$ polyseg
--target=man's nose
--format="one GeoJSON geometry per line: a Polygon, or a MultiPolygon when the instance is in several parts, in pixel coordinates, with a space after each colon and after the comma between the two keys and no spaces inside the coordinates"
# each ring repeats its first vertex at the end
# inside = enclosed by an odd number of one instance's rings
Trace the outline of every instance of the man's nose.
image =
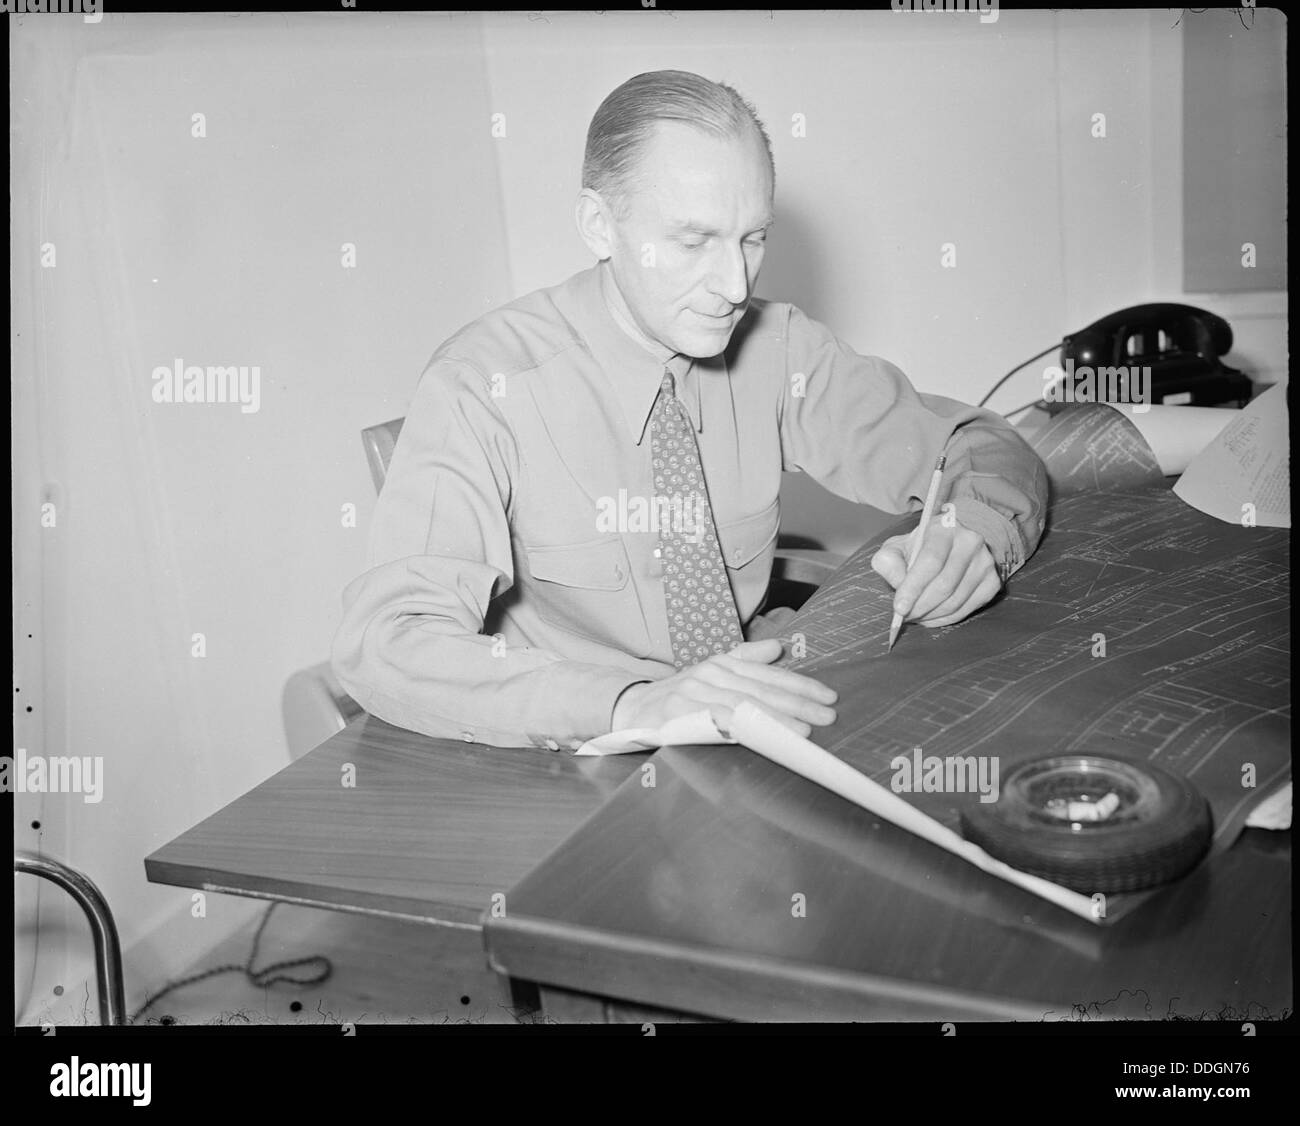
{"type": "Polygon", "coordinates": [[[722,259],[716,263],[716,271],[713,281],[714,292],[723,297],[734,306],[740,305],[747,299],[749,283],[746,259],[740,246],[724,246],[721,251],[722,259]]]}

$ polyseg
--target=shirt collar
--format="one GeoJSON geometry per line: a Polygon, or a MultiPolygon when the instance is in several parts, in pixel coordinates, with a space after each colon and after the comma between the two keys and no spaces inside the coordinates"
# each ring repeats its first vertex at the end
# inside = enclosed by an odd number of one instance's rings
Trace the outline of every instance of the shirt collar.
{"type": "Polygon", "coordinates": [[[575,322],[596,361],[609,381],[618,400],[633,439],[638,445],[643,441],[651,412],[660,390],[666,368],[675,376],[676,395],[685,407],[697,432],[703,429],[698,377],[692,358],[679,354],[657,355],[650,349],[654,347],[630,326],[623,327],[622,320],[613,310],[609,291],[615,284],[607,265],[603,262],[575,278],[575,322]]]}

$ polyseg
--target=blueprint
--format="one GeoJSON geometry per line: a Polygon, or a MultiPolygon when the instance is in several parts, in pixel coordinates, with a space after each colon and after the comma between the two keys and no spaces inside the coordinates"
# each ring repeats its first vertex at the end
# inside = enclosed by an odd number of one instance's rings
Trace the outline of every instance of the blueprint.
{"type": "Polygon", "coordinates": [[[1126,489],[1145,484],[1161,484],[1164,480],[1157,457],[1139,430],[1128,418],[1105,404],[1071,405],[1055,415],[1037,432],[1032,444],[1046,465],[1054,497],[1101,488],[1126,489]]]}
{"type": "MultiPolygon", "coordinates": [[[[1062,753],[1114,753],[1154,763],[1191,778],[1212,805],[1217,849],[1231,843],[1253,805],[1290,778],[1289,626],[1290,622],[1288,531],[1228,525],[1187,506],[1128,445],[1126,433],[1108,442],[1094,416],[1079,436],[1053,427],[1036,441],[1054,484],[1049,526],[1037,551],[994,602],[959,624],[939,629],[907,624],[891,653],[886,648],[893,592],[868,563],[882,536],[866,544],[782,630],[792,653],[785,665],[823,681],[840,692],[837,724],[815,731],[816,742],[883,785],[890,786],[895,756],[997,756],[1002,777],[1019,760],[1062,753]]],[[[977,793],[913,793],[899,794],[955,831],[962,803],[980,800],[977,793]]]]}

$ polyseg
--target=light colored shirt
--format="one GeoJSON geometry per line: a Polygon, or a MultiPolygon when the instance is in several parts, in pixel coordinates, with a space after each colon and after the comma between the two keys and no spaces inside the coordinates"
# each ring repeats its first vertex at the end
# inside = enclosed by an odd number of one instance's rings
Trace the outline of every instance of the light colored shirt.
{"type": "Polygon", "coordinates": [[[369,570],[346,587],[332,665],[342,685],[364,709],[404,729],[491,745],[569,748],[609,730],[614,703],[629,684],[673,675],[657,524],[651,522],[653,487],[649,418],[667,365],[694,427],[720,544],[742,624],[754,618],[766,596],[777,539],[782,471],[803,471],[845,498],[896,513],[920,510],[939,453],[948,453],[940,499],[952,502],[958,522],[982,534],[1000,568],[1009,575],[1033,552],[1041,533],[1047,496],[1044,466],[1012,427],[994,414],[943,397],[917,393],[902,372],[883,359],[861,356],[791,304],[753,299],[723,354],[712,359],[658,358],[616,322],[609,305],[607,266],[599,265],[494,311],[462,329],[438,349],[420,380],[392,457],[370,531],[369,570]]]}

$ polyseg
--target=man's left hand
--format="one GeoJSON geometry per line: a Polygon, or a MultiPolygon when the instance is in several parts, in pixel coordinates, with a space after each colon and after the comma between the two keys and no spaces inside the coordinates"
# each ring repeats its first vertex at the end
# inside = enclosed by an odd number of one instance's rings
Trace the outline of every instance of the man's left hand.
{"type": "Polygon", "coordinates": [[[927,530],[922,547],[912,568],[907,570],[907,557],[916,532],[888,538],[872,558],[872,568],[895,588],[894,609],[907,621],[916,621],[929,628],[945,626],[962,620],[991,600],[1001,587],[994,559],[981,535],[956,523],[947,528],[938,520],[933,520],[927,530]]]}

